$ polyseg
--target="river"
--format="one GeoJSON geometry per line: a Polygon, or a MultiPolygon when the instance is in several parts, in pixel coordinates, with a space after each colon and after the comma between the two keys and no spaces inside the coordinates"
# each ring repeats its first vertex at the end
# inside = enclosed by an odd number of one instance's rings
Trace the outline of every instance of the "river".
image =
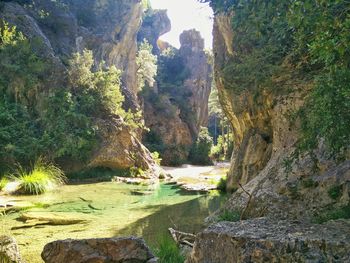
{"type": "Polygon", "coordinates": [[[171,227],[182,231],[195,233],[203,228],[203,220],[221,206],[226,198],[215,191],[205,194],[185,192],[176,186],[162,183],[151,186],[130,185],[122,183],[106,182],[101,183],[74,185],[65,185],[54,191],[38,196],[17,196],[11,198],[15,200],[22,200],[35,205],[20,212],[9,213],[5,216],[1,216],[1,232],[15,237],[19,244],[22,255],[27,262],[34,263],[41,262],[40,254],[45,244],[53,240],[72,238],[92,238],[125,236],[129,235],[142,236],[150,246],[157,246],[157,240],[163,235],[167,234],[167,229],[171,227]],[[40,224],[35,226],[35,222],[28,221],[24,223],[18,220],[22,213],[33,215],[43,215],[82,219],[86,222],[69,225],[50,225],[40,224]]]}

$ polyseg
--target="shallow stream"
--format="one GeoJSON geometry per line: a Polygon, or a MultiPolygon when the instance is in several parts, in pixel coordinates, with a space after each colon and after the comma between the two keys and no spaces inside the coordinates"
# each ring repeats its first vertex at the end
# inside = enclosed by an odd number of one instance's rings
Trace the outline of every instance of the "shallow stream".
{"type": "Polygon", "coordinates": [[[66,185],[53,192],[38,196],[13,197],[12,199],[23,200],[35,204],[35,206],[19,213],[12,213],[1,217],[1,232],[14,236],[20,245],[21,253],[28,263],[42,262],[40,258],[40,254],[45,244],[54,240],[72,238],[86,238],[111,237],[131,235],[142,236],[150,246],[157,246],[157,240],[163,235],[167,234],[167,229],[171,227],[182,231],[195,233],[202,229],[204,218],[215,211],[223,204],[225,197],[215,192],[206,195],[186,192],[173,185],[160,184],[155,186],[141,186],[107,182],[105,183],[74,185],[66,185]],[[67,218],[72,217],[86,220],[86,222],[72,225],[39,225],[30,227],[30,220],[25,223],[17,220],[21,213],[40,214],[57,215],[67,218]]]}

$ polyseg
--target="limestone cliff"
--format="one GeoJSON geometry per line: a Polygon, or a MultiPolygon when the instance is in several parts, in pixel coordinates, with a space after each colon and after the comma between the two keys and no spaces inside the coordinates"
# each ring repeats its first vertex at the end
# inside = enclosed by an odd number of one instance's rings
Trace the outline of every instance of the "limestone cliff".
{"type": "Polygon", "coordinates": [[[218,12],[215,17],[214,32],[215,78],[222,106],[233,127],[235,147],[227,182],[228,191],[237,190],[227,204],[227,209],[238,210],[244,208],[248,200],[248,195],[242,191],[239,184],[243,185],[245,190],[252,194],[252,199],[248,208],[251,217],[271,214],[286,217],[290,216],[297,217],[308,215],[310,217],[317,215],[322,210],[334,206],[339,207],[348,205],[349,199],[349,186],[350,174],[348,169],[349,161],[338,163],[327,157],[327,151],[321,142],[315,157],[305,154],[297,159],[292,159],[293,154],[300,135],[299,123],[291,121],[290,115],[303,105],[305,96],[310,90],[312,83],[289,78],[293,73],[293,68],[288,68],[289,74],[281,75],[276,78],[275,86],[284,85],[294,86],[293,90],[285,94],[278,94],[267,91],[267,90],[258,95],[253,91],[248,90],[238,93],[225,85],[223,78],[223,69],[225,64],[235,56],[235,33],[231,23],[234,13],[218,12]],[[328,193],[332,187],[339,187],[339,195],[336,200],[332,199],[328,193]]]}
{"type": "MultiPolygon", "coordinates": [[[[39,38],[44,45],[39,54],[51,59],[55,73],[50,76],[51,80],[49,89],[66,85],[65,73],[67,61],[74,52],[80,52],[84,49],[92,50],[94,54],[95,66],[104,63],[108,66],[114,65],[122,71],[122,85],[123,93],[126,99],[124,107],[128,109],[136,110],[140,109],[137,97],[136,63],[137,41],[137,34],[141,26],[143,10],[141,0],[121,0],[113,1],[109,0],[97,1],[68,0],[54,1],[39,0],[31,4],[19,4],[15,1],[8,1],[2,4],[0,17],[14,25],[30,39],[39,38]]],[[[106,116],[96,121],[102,136],[100,143],[96,148],[89,162],[88,166],[104,166],[114,168],[128,168],[134,166],[140,167],[146,170],[156,170],[156,166],[149,152],[141,143],[138,134],[134,133],[117,118],[110,116],[106,116]]]]}
{"type": "Polygon", "coordinates": [[[156,142],[146,136],[146,141],[151,148],[155,145],[162,145],[153,149],[160,152],[162,156],[164,164],[179,164],[187,160],[190,148],[197,136],[201,126],[206,127],[208,122],[208,100],[211,89],[212,73],[212,68],[209,62],[208,57],[204,50],[204,41],[197,30],[189,30],[183,32],[180,37],[181,46],[179,50],[172,48],[165,50],[170,52],[170,54],[159,54],[159,68],[156,86],[146,94],[144,104],[145,118],[146,126],[150,128],[152,136],[157,138],[156,142]]]}

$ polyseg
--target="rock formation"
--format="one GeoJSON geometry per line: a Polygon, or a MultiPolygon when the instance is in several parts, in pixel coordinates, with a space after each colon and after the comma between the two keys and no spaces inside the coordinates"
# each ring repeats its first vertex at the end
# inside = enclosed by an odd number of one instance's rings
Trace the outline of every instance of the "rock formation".
{"type": "Polygon", "coordinates": [[[21,257],[19,249],[16,241],[14,238],[6,236],[0,236],[0,260],[1,262],[10,263],[24,263],[24,262],[21,257]]]}
{"type": "Polygon", "coordinates": [[[127,237],[125,238],[94,239],[76,240],[69,239],[67,240],[55,241],[45,245],[41,256],[45,263],[61,263],[65,262],[69,263],[92,262],[126,263],[130,262],[141,263],[146,263],[157,262],[155,257],[142,239],[131,237],[127,237]]]}
{"type": "MultiPolygon", "coordinates": [[[[84,49],[92,50],[94,54],[95,66],[103,62],[108,66],[114,65],[122,71],[122,88],[125,99],[124,107],[135,111],[140,109],[137,97],[136,63],[137,41],[137,34],[141,25],[143,12],[141,2],[137,0],[128,1],[124,0],[113,1],[109,0],[99,1],[81,1],[71,0],[55,1],[37,0],[34,5],[21,5],[14,1],[9,1],[2,4],[0,18],[14,25],[30,39],[38,38],[42,41],[43,46],[39,53],[52,61],[53,69],[53,74],[47,78],[51,82],[47,85],[49,89],[65,86],[66,81],[64,77],[65,65],[74,52],[80,52],[84,49]]],[[[140,142],[138,132],[133,132],[116,117],[105,116],[96,122],[100,127],[102,138],[100,144],[96,148],[89,162],[90,167],[103,166],[113,168],[128,168],[136,166],[155,174],[157,169],[155,164],[149,152],[140,142]]],[[[84,168],[85,165],[79,165],[73,160],[74,166],[68,161],[62,161],[62,165],[68,170],[84,168]]]]}
{"type": "Polygon", "coordinates": [[[160,10],[149,8],[145,13],[141,28],[137,36],[138,42],[142,42],[145,39],[152,45],[154,54],[159,55],[161,51],[158,46],[158,38],[171,30],[171,22],[167,15],[167,10],[160,10]]]}
{"type": "MultiPolygon", "coordinates": [[[[144,102],[145,121],[146,125],[156,137],[158,137],[162,144],[161,155],[163,159],[163,164],[177,164],[187,160],[189,151],[199,132],[201,126],[206,127],[208,122],[208,101],[211,88],[212,76],[212,69],[207,55],[204,50],[204,41],[197,30],[189,30],[183,32],[180,37],[181,47],[179,50],[171,48],[175,54],[172,59],[164,60],[160,57],[160,69],[158,75],[158,82],[152,92],[151,98],[146,98],[144,102]],[[167,70],[173,75],[171,86],[162,79],[162,75],[165,75],[167,70]],[[158,99],[153,98],[155,95],[158,99]]],[[[154,35],[149,41],[154,41],[154,35]]]]}
{"type": "Polygon", "coordinates": [[[350,226],[349,222],[342,221],[329,223],[321,226],[317,225],[306,225],[295,222],[293,223],[285,221],[276,222],[267,220],[263,218],[234,223],[230,222],[222,222],[211,226],[197,236],[194,249],[186,262],[188,263],[207,262],[223,263],[236,262],[348,262],[350,259],[349,249],[350,251],[350,226]]]}
{"type": "MultiPolygon", "coordinates": [[[[234,134],[234,150],[227,182],[227,189],[234,192],[223,209],[216,214],[220,217],[208,219],[219,219],[223,212],[239,214],[242,221],[235,223],[223,222],[214,224],[197,235],[193,251],[187,263],[202,262],[348,262],[350,256],[348,247],[350,243],[349,228],[349,219],[330,220],[340,218],[349,218],[350,204],[350,164],[349,155],[338,162],[330,157],[324,142],[320,140],[313,154],[302,153],[296,158],[294,154],[301,136],[300,122],[291,120],[291,113],[295,112],[303,106],[307,95],[313,87],[312,81],[302,81],[293,75],[295,68],[285,62],[286,71],[273,78],[273,89],[261,89],[233,87],[227,81],[227,67],[241,62],[237,56],[237,40],[241,34],[245,34],[245,29],[239,28],[235,32],[233,23],[236,13],[229,10],[227,1],[211,1],[213,6],[222,8],[214,11],[215,15],[214,28],[214,72],[216,85],[223,109],[233,128],[234,134]],[[284,85],[292,88],[286,92],[272,92],[284,85]]],[[[246,42],[242,50],[248,53],[252,50],[246,42]]]]}
{"type": "Polygon", "coordinates": [[[347,205],[349,198],[348,186],[350,177],[348,166],[350,161],[346,160],[341,163],[336,163],[328,157],[325,147],[321,142],[316,152],[318,170],[315,172],[315,159],[306,153],[298,159],[290,159],[294,152],[297,142],[300,137],[298,123],[293,123],[290,119],[290,113],[294,112],[303,105],[305,96],[310,89],[310,83],[300,83],[283,75],[279,76],[279,81],[286,82],[290,85],[296,85],[295,89],[287,94],[275,94],[264,90],[259,96],[248,89],[238,93],[224,85],[223,68],[234,56],[234,33],[231,24],[234,13],[220,12],[215,15],[214,30],[215,80],[222,106],[233,128],[235,148],[228,177],[227,186],[229,191],[237,190],[227,204],[227,208],[240,210],[245,206],[249,197],[241,188],[239,184],[243,185],[245,190],[253,195],[249,208],[252,216],[260,216],[264,214],[277,214],[288,216],[299,217],[306,214],[310,216],[317,213],[318,209],[322,210],[334,205],[338,207],[347,205]],[[334,200],[327,193],[333,187],[340,187],[339,199],[334,200]],[[289,159],[291,163],[287,163],[289,159]]]}

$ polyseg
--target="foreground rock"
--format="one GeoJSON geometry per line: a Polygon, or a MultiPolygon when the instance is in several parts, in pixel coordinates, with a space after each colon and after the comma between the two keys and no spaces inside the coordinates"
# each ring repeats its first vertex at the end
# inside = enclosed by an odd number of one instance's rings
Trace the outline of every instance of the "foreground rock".
{"type": "Polygon", "coordinates": [[[72,263],[93,262],[100,263],[104,262],[113,263],[144,263],[157,262],[156,259],[150,250],[146,245],[143,239],[132,237],[127,237],[123,238],[114,238],[96,239],[74,240],[71,239],[55,241],[45,245],[44,249],[41,255],[45,263],[72,263]]]}
{"type": "Polygon", "coordinates": [[[24,263],[20,255],[19,249],[16,241],[14,238],[6,236],[0,236],[0,262],[9,263],[24,263]]]}
{"type": "Polygon", "coordinates": [[[193,251],[186,263],[213,262],[218,263],[231,262],[335,262],[350,262],[350,221],[332,221],[323,225],[310,225],[293,222],[281,221],[277,222],[262,218],[233,223],[231,222],[222,222],[211,226],[207,229],[197,235],[193,251]]]}

